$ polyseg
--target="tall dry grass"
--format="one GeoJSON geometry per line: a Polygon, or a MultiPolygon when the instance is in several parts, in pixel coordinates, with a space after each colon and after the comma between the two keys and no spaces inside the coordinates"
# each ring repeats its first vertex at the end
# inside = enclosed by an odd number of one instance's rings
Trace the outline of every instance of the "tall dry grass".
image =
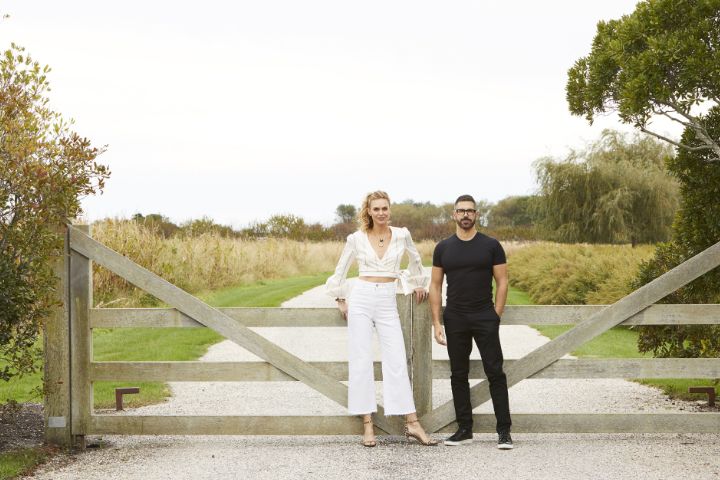
{"type": "Polygon", "coordinates": [[[644,245],[632,248],[628,245],[561,244],[545,242],[539,242],[514,251],[509,257],[508,263],[511,285],[527,292],[536,304],[611,304],[631,292],[630,284],[637,274],[640,263],[650,258],[654,252],[654,246],[644,245]]]}
{"type": "MultiPolygon", "coordinates": [[[[107,219],[93,224],[92,235],[97,240],[186,291],[193,293],[247,284],[259,281],[303,275],[314,275],[333,270],[344,246],[344,242],[305,242],[281,239],[249,240],[227,238],[211,233],[194,236],[164,238],[159,231],[148,225],[124,219],[107,219]]],[[[93,274],[95,302],[101,306],[153,305],[156,300],[105,269],[95,266],[93,274]]],[[[429,240],[415,242],[424,263],[429,265],[436,242],[429,240]]],[[[508,255],[524,246],[528,242],[502,242],[508,255]]]]}
{"type": "MultiPolygon", "coordinates": [[[[333,270],[343,247],[341,242],[313,243],[279,239],[255,240],[250,241],[226,238],[211,233],[193,237],[163,238],[159,233],[144,225],[133,221],[111,219],[93,223],[92,236],[97,240],[186,291],[194,293],[266,280],[302,275],[312,275],[333,270]]],[[[118,307],[133,304],[152,304],[151,299],[108,270],[95,266],[93,274],[96,303],[118,307]]]]}

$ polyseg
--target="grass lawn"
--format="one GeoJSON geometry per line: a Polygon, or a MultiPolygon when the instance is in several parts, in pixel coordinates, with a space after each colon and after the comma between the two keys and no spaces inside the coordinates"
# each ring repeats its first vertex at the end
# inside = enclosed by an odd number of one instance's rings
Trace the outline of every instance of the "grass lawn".
{"type": "MultiPolygon", "coordinates": [[[[184,361],[195,360],[204,354],[211,345],[222,340],[221,336],[207,328],[116,328],[112,329],[96,329],[93,333],[93,347],[94,359],[100,361],[184,361]]],[[[278,307],[282,302],[298,295],[304,291],[324,283],[330,273],[268,281],[197,294],[199,298],[216,307],[278,307]]],[[[115,403],[114,392],[115,387],[135,386],[140,387],[140,394],[124,396],[124,405],[134,407],[161,402],[170,394],[166,383],[158,382],[95,382],[94,387],[95,408],[114,408],[115,403]]],[[[0,402],[13,399],[19,402],[41,402],[42,398],[35,393],[41,384],[42,373],[38,372],[10,382],[0,382],[0,402]]]]}
{"type": "Polygon", "coordinates": [[[42,448],[27,448],[10,452],[0,453],[0,480],[4,480],[14,478],[19,475],[27,472],[34,467],[45,461],[47,454],[42,448]]]}
{"type": "MultiPolygon", "coordinates": [[[[620,327],[613,328],[571,353],[576,356],[587,358],[652,358],[651,354],[639,352],[637,348],[638,333],[627,327],[620,327]]],[[[634,379],[634,381],[659,388],[666,394],[673,398],[678,398],[688,400],[702,400],[708,397],[703,394],[688,394],[688,388],[692,386],[716,386],[712,379],[634,379]]],[[[569,330],[573,326],[565,325],[534,325],[532,326],[546,336],[552,339],[569,330]]]]}
{"type": "Polygon", "coordinates": [[[528,294],[515,288],[510,285],[508,292],[507,305],[532,305],[532,302],[529,297],[528,294]]]}

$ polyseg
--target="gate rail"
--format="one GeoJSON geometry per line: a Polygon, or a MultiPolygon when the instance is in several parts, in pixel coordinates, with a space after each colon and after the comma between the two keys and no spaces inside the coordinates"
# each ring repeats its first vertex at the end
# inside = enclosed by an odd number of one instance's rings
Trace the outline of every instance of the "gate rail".
{"type": "MultiPolygon", "coordinates": [[[[357,421],[349,416],[165,416],[109,415],[93,414],[92,382],[105,381],[302,381],[343,406],[347,398],[347,362],[305,362],[250,330],[255,327],[346,327],[346,323],[333,308],[213,308],[90,238],[87,227],[68,227],[65,255],[57,270],[63,304],[48,321],[45,335],[47,440],[64,445],[82,445],[87,434],[188,434],[301,435],[358,434],[361,430],[357,421]],[[92,330],[96,328],[178,327],[195,328],[208,326],[266,361],[253,362],[213,362],[210,370],[206,362],[99,362],[92,358],[92,330]],[[92,260],[169,304],[175,308],[92,309],[92,260]]],[[[720,305],[654,305],[655,301],[720,264],[720,243],[611,306],[506,306],[502,325],[575,324],[574,328],[521,359],[505,361],[509,386],[525,378],[720,378],[720,359],[650,358],[624,359],[564,359],[560,357],[615,325],[655,325],[720,324],[720,305]]],[[[720,432],[720,413],[625,414],[513,414],[513,430],[519,432],[720,432]]],[[[450,401],[432,410],[432,379],[449,379],[449,360],[432,360],[432,332],[428,304],[414,305],[410,296],[397,295],[417,413],[429,431],[454,432],[454,412],[450,401]]],[[[402,425],[398,418],[384,417],[380,407],[375,424],[386,433],[399,434],[402,425]]],[[[494,432],[494,415],[474,415],[476,432],[494,432]]],[[[473,387],[473,407],[488,400],[487,381],[473,387]]],[[[480,361],[471,360],[470,378],[485,378],[480,361]]],[[[375,375],[381,379],[380,363],[375,363],[375,375]]]]}

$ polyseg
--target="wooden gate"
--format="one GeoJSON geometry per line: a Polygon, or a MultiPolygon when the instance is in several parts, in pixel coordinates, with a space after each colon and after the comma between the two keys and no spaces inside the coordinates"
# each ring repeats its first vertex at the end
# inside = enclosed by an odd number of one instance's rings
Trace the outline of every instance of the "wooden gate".
{"type": "MultiPolygon", "coordinates": [[[[65,255],[57,270],[63,305],[47,323],[45,339],[46,397],[46,438],[61,445],[83,445],[85,434],[174,434],[305,435],[356,434],[362,432],[358,420],[348,416],[185,416],[102,415],[93,413],[92,383],[98,381],[301,381],[344,407],[347,403],[347,362],[306,362],[254,332],[250,327],[311,327],[346,326],[335,308],[213,308],[89,237],[87,227],[67,228],[65,255]],[[92,328],[165,327],[204,327],[209,327],[264,360],[260,362],[214,362],[210,370],[205,362],[97,362],[92,358],[92,328]],[[173,307],[144,309],[92,309],[92,261],[97,263],[173,307]]],[[[503,317],[503,325],[554,324],[577,324],[574,328],[518,360],[505,361],[509,387],[526,378],[720,378],[720,359],[560,359],[566,354],[616,325],[720,324],[720,305],[654,305],[657,301],[720,264],[720,242],[610,306],[508,306],[503,317]]],[[[646,414],[513,414],[513,432],[694,432],[717,433],[720,429],[720,413],[646,414]]],[[[417,410],[426,429],[432,432],[455,431],[452,401],[432,409],[432,380],[449,378],[449,360],[431,360],[432,331],[428,305],[415,306],[410,296],[397,296],[408,355],[408,362],[417,410]]],[[[380,430],[392,434],[401,433],[402,419],[384,416],[380,406],[375,422],[380,430]]],[[[473,408],[490,399],[486,380],[470,389],[473,408]]],[[[475,432],[494,432],[494,415],[474,415],[475,432]]],[[[471,361],[471,378],[484,378],[480,361],[471,361]]],[[[380,378],[380,367],[376,363],[376,378],[380,378]]]]}

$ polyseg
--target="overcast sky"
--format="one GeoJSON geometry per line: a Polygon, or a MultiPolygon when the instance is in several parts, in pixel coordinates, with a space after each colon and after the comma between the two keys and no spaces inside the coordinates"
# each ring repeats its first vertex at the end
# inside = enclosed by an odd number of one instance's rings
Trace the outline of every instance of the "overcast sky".
{"type": "Polygon", "coordinates": [[[51,106],[76,122],[76,130],[98,145],[109,145],[100,159],[113,171],[103,195],[83,201],[88,219],[110,216],[162,213],[177,222],[206,215],[237,227],[276,213],[294,213],[310,221],[333,222],[335,208],[342,203],[358,204],[366,192],[383,188],[396,200],[446,202],[465,192],[490,201],[535,191],[532,162],[546,155],[560,157],[598,137],[603,127],[626,130],[613,115],[589,126],[584,119],[570,116],[565,98],[566,73],[576,59],[589,53],[597,22],[633,12],[635,0],[571,1],[357,1],[319,0],[190,1],[5,0],[1,10],[12,17],[0,23],[0,45],[6,49],[12,41],[26,47],[36,60],[51,66],[51,106]]]}

